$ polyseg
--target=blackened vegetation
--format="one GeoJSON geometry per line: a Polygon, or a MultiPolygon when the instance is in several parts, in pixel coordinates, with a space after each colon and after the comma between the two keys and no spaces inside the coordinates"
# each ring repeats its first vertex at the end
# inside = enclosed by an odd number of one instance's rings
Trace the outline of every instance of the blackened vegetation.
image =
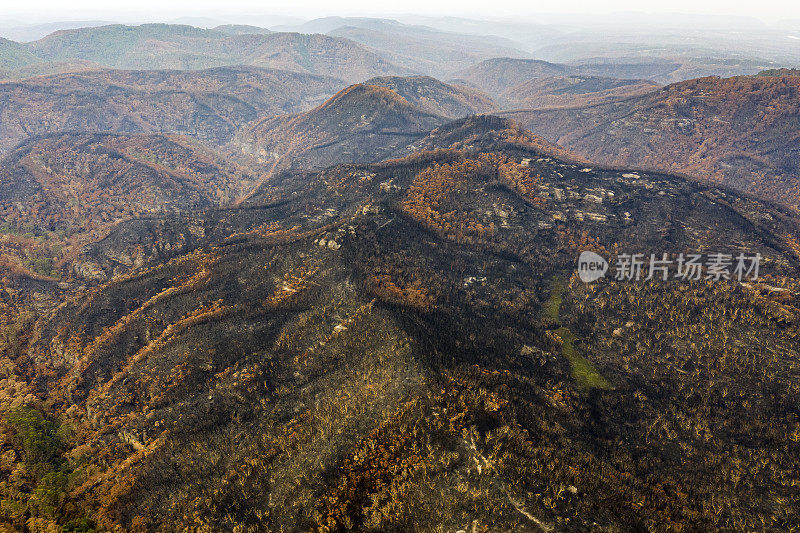
{"type": "MultiPolygon", "coordinates": [[[[77,259],[110,281],[91,282],[2,352],[51,418],[76,429],[62,451],[83,466],[45,519],[57,524],[93,515],[99,528],[138,531],[263,531],[596,530],[623,531],[786,530],[800,525],[798,371],[797,220],[762,203],[667,176],[593,169],[557,158],[503,122],[498,130],[477,119],[461,125],[457,150],[428,139],[431,151],[373,165],[343,165],[312,173],[286,172],[274,175],[240,207],[122,224],[77,259]],[[573,274],[578,254],[587,248],[603,255],[697,251],[762,253],[764,278],[758,282],[603,281],[584,286],[573,274]],[[141,250],[143,265],[126,273],[116,258],[131,246],[141,250]],[[581,378],[574,361],[591,362],[592,379],[581,378]],[[158,242],[181,234],[192,235],[161,251],[158,242]],[[129,232],[130,224],[151,225],[152,231],[129,232]]],[[[3,518],[20,527],[40,514],[33,509],[3,518]]],[[[13,460],[2,465],[11,479],[25,466],[13,460]]],[[[18,440],[4,439],[4,452],[20,454],[18,440]]]]}

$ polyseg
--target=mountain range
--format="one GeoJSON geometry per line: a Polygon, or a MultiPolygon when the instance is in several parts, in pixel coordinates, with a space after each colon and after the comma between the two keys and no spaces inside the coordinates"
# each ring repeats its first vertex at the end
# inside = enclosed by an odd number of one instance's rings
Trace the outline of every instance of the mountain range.
{"type": "Polygon", "coordinates": [[[800,191],[798,187],[798,79],[790,64],[751,76],[707,77],[660,85],[684,74],[724,65],[740,74],[761,61],[736,54],[696,56],[694,47],[723,38],[685,33],[687,52],[670,36],[661,50],[639,55],[649,30],[598,46],[597,31],[557,25],[429,17],[389,19],[334,17],[265,28],[252,25],[204,19],[208,29],[176,24],[114,25],[65,29],[29,43],[0,42],[0,195],[0,531],[47,532],[296,531],[466,532],[525,531],[790,531],[800,526],[797,466],[800,462],[800,191]],[[588,283],[581,266],[588,251],[600,278],[588,283]],[[544,62],[546,46],[565,63],[544,62]]]}
{"type": "Polygon", "coordinates": [[[347,81],[360,81],[376,75],[401,74],[412,73],[407,69],[394,65],[379,55],[352,41],[318,34],[308,35],[294,33],[238,34],[189,26],[160,24],[145,24],[138,26],[113,25],[59,31],[31,43],[0,42],[0,68],[12,69],[38,62],[90,61],[109,68],[126,69],[172,69],[195,70],[224,66],[241,65],[290,70],[297,72],[347,78],[347,81]]]}
{"type": "Polygon", "coordinates": [[[245,123],[269,115],[301,111],[320,104],[346,84],[335,78],[253,67],[221,67],[201,71],[155,70],[105,70],[37,77],[19,81],[0,83],[0,154],[28,137],[63,131],[107,131],[119,133],[176,133],[194,136],[213,145],[225,144],[245,123]]]}

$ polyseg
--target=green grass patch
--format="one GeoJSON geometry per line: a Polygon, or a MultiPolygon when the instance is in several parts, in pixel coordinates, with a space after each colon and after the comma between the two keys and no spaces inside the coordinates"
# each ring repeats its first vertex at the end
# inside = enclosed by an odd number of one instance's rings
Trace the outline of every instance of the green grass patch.
{"type": "MultiPolygon", "coordinates": [[[[600,389],[607,390],[612,388],[611,384],[604,378],[590,361],[578,353],[575,344],[576,336],[569,328],[562,326],[555,331],[562,341],[562,353],[571,365],[571,376],[581,388],[590,389],[600,389]]],[[[560,311],[563,300],[563,294],[566,289],[566,284],[562,279],[556,278],[551,283],[550,295],[544,307],[545,315],[556,323],[560,322],[560,311]]]]}
{"type": "Polygon", "coordinates": [[[579,354],[575,346],[575,336],[568,328],[561,326],[556,332],[562,340],[562,354],[567,358],[571,365],[571,375],[580,387],[590,389],[597,388],[607,390],[612,388],[611,384],[603,377],[592,363],[587,359],[579,354]]]}
{"type": "Polygon", "coordinates": [[[563,293],[565,289],[565,284],[563,280],[559,278],[555,278],[551,283],[550,295],[545,305],[545,315],[553,321],[555,322],[559,322],[560,310],[563,300],[563,293]]]}

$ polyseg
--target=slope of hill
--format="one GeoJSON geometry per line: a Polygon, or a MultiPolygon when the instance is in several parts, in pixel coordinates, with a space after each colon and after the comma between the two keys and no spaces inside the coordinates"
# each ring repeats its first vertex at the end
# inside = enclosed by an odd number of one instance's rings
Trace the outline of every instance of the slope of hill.
{"type": "Polygon", "coordinates": [[[319,107],[306,113],[268,118],[255,123],[240,134],[234,142],[241,150],[254,155],[277,171],[288,168],[309,169],[320,168],[342,162],[367,162],[378,161],[396,152],[444,122],[444,118],[418,108],[390,89],[375,85],[357,84],[343,90],[319,107]]]}
{"type": "Polygon", "coordinates": [[[770,77],[796,76],[800,76],[800,69],[792,68],[779,68],[775,69],[770,69],[762,71],[756,74],[757,76],[770,77]]]}
{"type": "Polygon", "coordinates": [[[501,57],[486,60],[454,74],[452,78],[478,88],[494,96],[498,96],[512,87],[536,78],[563,76],[574,73],[570,66],[537,60],[501,57]]]}
{"type": "Polygon", "coordinates": [[[719,34],[706,41],[701,32],[692,32],[688,35],[679,31],[669,36],[649,34],[644,31],[628,40],[610,41],[607,33],[581,36],[537,49],[536,56],[549,61],[573,65],[585,68],[581,73],[612,77],[635,78],[647,78],[662,84],[715,75],[722,76],[751,75],[771,66],[796,60],[796,52],[792,51],[793,45],[783,36],[761,34],[756,40],[748,40],[749,32],[719,34]],[[626,75],[619,74],[618,68],[631,71],[626,75]]]}
{"type": "MultiPolygon", "coordinates": [[[[562,63],[555,63],[539,60],[530,60],[499,57],[487,60],[451,75],[457,80],[485,91],[506,108],[511,108],[519,103],[513,97],[513,87],[542,78],[555,78],[569,80],[575,77],[593,79],[590,83],[605,84],[606,88],[601,86],[596,89],[602,92],[614,83],[629,84],[632,80],[644,84],[633,93],[646,91],[646,79],[655,84],[671,83],[711,75],[729,76],[754,73],[761,69],[754,65],[744,67],[732,61],[728,65],[722,58],[718,64],[700,62],[684,57],[666,58],[646,56],[638,57],[622,56],[612,57],[594,57],[562,63]],[[596,78],[609,78],[604,83],[596,78]]],[[[592,102],[588,101],[574,103],[587,106],[592,102]]],[[[559,43],[558,49],[564,45],[559,43]]]]}
{"type": "Polygon", "coordinates": [[[28,49],[25,45],[0,37],[0,70],[13,70],[38,61],[38,60],[28,49]]]}
{"type": "Polygon", "coordinates": [[[8,39],[19,42],[27,42],[39,39],[57,31],[87,27],[108,25],[114,23],[109,21],[93,20],[74,20],[70,21],[63,21],[43,23],[8,26],[0,28],[0,35],[8,39]]]}
{"type": "Polygon", "coordinates": [[[88,60],[116,69],[171,69],[194,70],[222,66],[243,65],[290,70],[300,72],[344,78],[349,81],[359,81],[378,75],[409,74],[409,70],[392,64],[376,53],[350,40],[320,35],[306,35],[283,33],[257,34],[230,34],[223,31],[196,28],[191,26],[160,24],[145,24],[138,26],[113,25],[60,31],[24,46],[40,61],[88,60]]]}
{"type": "Polygon", "coordinates": [[[501,97],[507,108],[529,109],[555,107],[575,107],[609,102],[650,93],[661,87],[653,82],[646,80],[632,80],[586,76],[564,76],[536,78],[512,87],[502,92],[501,97]]]}
{"type": "Polygon", "coordinates": [[[105,67],[97,63],[83,60],[68,60],[70,61],[40,62],[28,62],[23,66],[8,70],[0,70],[0,81],[9,80],[19,80],[33,77],[85,71],[94,71],[101,70],[105,67]]]}
{"type": "Polygon", "coordinates": [[[406,150],[412,152],[436,152],[440,150],[468,150],[472,151],[489,150],[499,145],[524,146],[541,154],[574,164],[587,164],[585,160],[559,146],[533,134],[514,121],[493,115],[475,115],[447,123],[433,130],[427,135],[409,145],[406,150]]]}
{"type": "Polygon", "coordinates": [[[253,179],[205,148],[183,139],[156,135],[117,135],[113,134],[65,133],[36,138],[23,144],[2,159],[0,165],[2,190],[3,220],[24,227],[88,229],[96,226],[98,222],[111,222],[145,213],[171,212],[208,207],[232,201],[253,185],[253,179]]]}
{"type": "Polygon", "coordinates": [[[299,25],[277,27],[282,31],[295,31],[303,33],[318,33],[349,38],[379,51],[392,61],[409,68],[436,76],[466,67],[480,60],[495,57],[529,57],[525,46],[514,40],[499,36],[507,33],[442,30],[426,25],[402,23],[393,19],[361,17],[342,17],[333,16],[311,20],[299,25]]]}
{"type": "Polygon", "coordinates": [[[410,24],[420,24],[446,32],[477,35],[503,36],[515,42],[525,50],[533,51],[547,44],[561,40],[564,36],[566,28],[557,26],[553,24],[541,24],[525,19],[515,21],[509,20],[501,20],[473,19],[456,16],[426,16],[406,14],[402,16],[398,16],[398,20],[410,24]]]}
{"type": "Polygon", "coordinates": [[[341,80],[293,72],[249,67],[221,67],[202,71],[94,71],[35,78],[16,82],[0,83],[0,153],[8,150],[27,137],[59,131],[107,131],[121,133],[175,133],[191,135],[215,145],[226,143],[242,125],[263,116],[303,111],[320,104],[345,85],[341,80]]]}
{"type": "Polygon", "coordinates": [[[201,209],[231,202],[251,189],[257,181],[253,176],[204,148],[183,139],[152,135],[77,134],[54,134],[29,140],[0,160],[0,218],[3,222],[3,233],[11,236],[0,241],[0,254],[4,259],[32,267],[34,271],[51,274],[81,246],[100,237],[119,221],[139,216],[201,209]]]}
{"type": "Polygon", "coordinates": [[[413,105],[430,113],[453,119],[475,114],[492,113],[500,108],[484,93],[478,90],[462,86],[447,84],[428,76],[403,77],[397,76],[391,77],[378,77],[367,80],[365,84],[385,87],[392,90],[404,98],[413,105]]]}
{"type": "Polygon", "coordinates": [[[264,36],[241,36],[232,38],[230,45],[233,50],[237,50],[239,46],[246,46],[250,48],[243,58],[245,64],[306,72],[340,78],[350,82],[359,82],[374,76],[416,74],[416,71],[394,64],[375,52],[347,39],[318,35],[306,35],[294,33],[276,33],[264,36]]]}
{"type": "Polygon", "coordinates": [[[222,65],[222,58],[215,54],[213,49],[207,49],[208,43],[219,40],[225,35],[220,32],[186,25],[152,24],[133,26],[116,24],[57,31],[28,45],[31,51],[43,59],[51,61],[60,61],[72,59],[82,59],[96,62],[114,68],[199,68],[222,65]],[[158,65],[144,66],[144,62],[159,63],[158,65]],[[198,64],[205,61],[211,64],[198,64]]]}
{"type": "Polygon", "coordinates": [[[640,57],[594,57],[571,62],[570,66],[577,72],[587,75],[631,79],[647,79],[661,83],[670,83],[696,77],[691,75],[692,67],[686,61],[674,58],[640,57]]]}
{"type": "Polygon", "coordinates": [[[214,27],[213,30],[233,35],[254,34],[266,34],[275,33],[268,29],[251,25],[231,24],[227,24],[214,27]]]}
{"type": "Polygon", "coordinates": [[[496,58],[481,62],[456,74],[459,81],[487,92],[505,109],[560,107],[568,107],[593,104],[644,94],[658,88],[655,83],[642,79],[624,79],[591,75],[582,72],[594,70],[599,66],[575,66],[551,63],[539,60],[530,60],[507,58],[496,58]]]}
{"type": "Polygon", "coordinates": [[[592,160],[613,165],[642,167],[689,174],[701,180],[724,185],[794,207],[800,206],[800,152],[796,146],[800,135],[800,76],[766,77],[704,78],[671,85],[651,94],[614,103],[573,109],[512,112],[508,114],[536,133],[592,160]]]}
{"type": "Polygon", "coordinates": [[[71,298],[14,337],[5,381],[40,411],[21,411],[2,433],[9,483],[3,485],[2,518],[12,524],[37,519],[43,527],[70,521],[100,530],[387,531],[501,531],[672,530],[784,530],[798,526],[798,495],[791,481],[800,458],[797,371],[800,367],[798,257],[788,244],[800,234],[796,217],[734,194],[669,176],[583,168],[495,130],[491,119],[478,117],[445,128],[432,144],[461,146],[370,165],[344,165],[317,172],[284,172],[241,207],[121,224],[92,254],[134,235],[157,244],[166,235],[202,234],[171,255],[102,285],[74,292],[71,298]],[[625,251],[646,253],[709,250],[764,255],[763,275],[780,290],[732,281],[604,281],[585,286],[574,275],[574,259],[587,247],[606,256],[625,251]],[[45,434],[46,454],[27,453],[13,435],[30,427],[45,434]],[[43,517],[35,487],[50,488],[52,514],[43,517]]]}

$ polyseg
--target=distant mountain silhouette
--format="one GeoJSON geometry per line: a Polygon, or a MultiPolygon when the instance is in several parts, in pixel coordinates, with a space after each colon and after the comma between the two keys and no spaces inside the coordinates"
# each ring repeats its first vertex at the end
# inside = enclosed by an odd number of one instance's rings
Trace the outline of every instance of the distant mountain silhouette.
{"type": "Polygon", "coordinates": [[[234,65],[246,65],[337,77],[351,81],[359,81],[378,75],[413,73],[409,69],[394,65],[378,54],[350,40],[322,35],[306,35],[294,33],[248,33],[196,28],[191,26],[163,24],[145,24],[138,26],[112,25],[59,31],[31,43],[0,43],[0,57],[18,58],[4,61],[6,69],[15,68],[34,62],[60,62],[76,60],[92,61],[107,67],[121,69],[178,69],[191,70],[234,65]]]}

